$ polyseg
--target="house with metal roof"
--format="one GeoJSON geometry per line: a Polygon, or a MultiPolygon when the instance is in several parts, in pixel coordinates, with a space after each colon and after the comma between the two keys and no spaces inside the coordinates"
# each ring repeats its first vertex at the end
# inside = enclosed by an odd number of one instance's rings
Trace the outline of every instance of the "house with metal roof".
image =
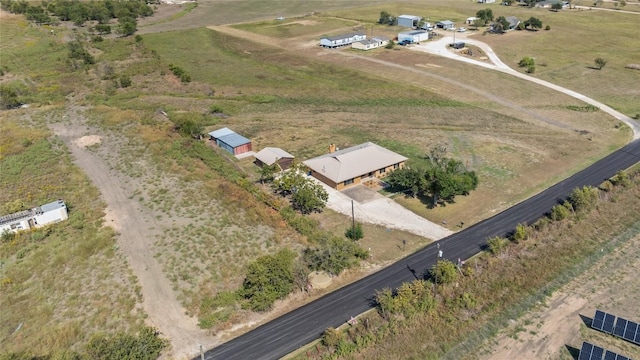
{"type": "Polygon", "coordinates": [[[302,162],[311,170],[311,175],[329,186],[339,190],[359,184],[369,178],[382,178],[392,171],[404,167],[407,158],[371,142],[367,142],[359,145],[340,150],[336,149],[335,145],[330,146],[330,153],[302,162]]]}
{"type": "Polygon", "coordinates": [[[227,127],[208,133],[210,137],[210,140],[215,141],[218,146],[224,149],[234,155],[239,155],[248,152],[252,151],[252,141],[241,135],[240,135],[229,129],[227,127]]]}
{"type": "Polygon", "coordinates": [[[320,45],[324,47],[333,48],[350,45],[355,42],[364,40],[367,38],[365,32],[356,32],[334,36],[325,36],[320,39],[320,45]]]}
{"type": "Polygon", "coordinates": [[[32,209],[22,211],[4,216],[0,216],[0,233],[4,233],[5,231],[14,232],[42,227],[49,224],[69,219],[66,205],[63,200],[58,200],[32,209]]]}
{"type": "Polygon", "coordinates": [[[421,41],[425,41],[429,39],[429,34],[427,31],[419,30],[416,30],[412,31],[402,32],[398,33],[398,42],[402,42],[403,41],[411,43],[420,43],[421,41]]]}
{"type": "Polygon", "coordinates": [[[282,170],[286,170],[292,166],[295,157],[291,154],[279,148],[273,147],[266,147],[253,155],[256,159],[255,163],[259,166],[278,164],[282,170]]]}

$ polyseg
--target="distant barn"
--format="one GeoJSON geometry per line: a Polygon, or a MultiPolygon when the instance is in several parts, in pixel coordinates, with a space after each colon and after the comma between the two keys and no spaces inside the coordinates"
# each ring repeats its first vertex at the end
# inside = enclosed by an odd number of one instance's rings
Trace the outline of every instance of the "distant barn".
{"type": "Polygon", "coordinates": [[[215,141],[218,146],[224,149],[234,155],[237,155],[252,151],[252,144],[250,140],[243,136],[238,134],[231,130],[225,127],[225,128],[220,129],[209,133],[210,140],[215,141]]]}
{"type": "Polygon", "coordinates": [[[282,170],[286,170],[292,166],[294,161],[294,156],[287,152],[279,148],[273,147],[267,147],[255,154],[256,161],[256,165],[260,166],[278,164],[282,170]]]}

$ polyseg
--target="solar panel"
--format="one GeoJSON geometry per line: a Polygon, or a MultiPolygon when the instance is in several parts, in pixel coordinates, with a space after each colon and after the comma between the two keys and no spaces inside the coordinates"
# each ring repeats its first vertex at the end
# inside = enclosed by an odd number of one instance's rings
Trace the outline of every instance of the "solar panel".
{"type": "Polygon", "coordinates": [[[592,344],[585,342],[583,342],[578,359],[579,360],[591,360],[591,355],[594,346],[592,344]]]}
{"type": "Polygon", "coordinates": [[[602,330],[603,331],[607,333],[612,333],[614,329],[614,325],[616,317],[613,315],[606,313],[605,315],[604,322],[602,330]]]}
{"type": "Polygon", "coordinates": [[[599,310],[596,310],[591,326],[596,329],[602,331],[602,327],[604,323],[604,321],[605,313],[599,310]]]}
{"type": "Polygon", "coordinates": [[[622,318],[618,318],[616,324],[613,334],[619,337],[625,338],[624,337],[624,336],[628,321],[627,320],[622,318]]]}
{"type": "Polygon", "coordinates": [[[627,327],[624,334],[624,339],[628,340],[633,342],[635,338],[638,326],[638,324],[634,322],[629,321],[627,325],[627,327]]]}
{"type": "Polygon", "coordinates": [[[604,360],[617,360],[618,354],[615,353],[608,350],[605,353],[604,360]]]}
{"type": "Polygon", "coordinates": [[[604,353],[604,349],[600,347],[594,345],[593,348],[593,349],[590,360],[601,360],[603,357],[604,353]]]}
{"type": "Polygon", "coordinates": [[[634,342],[635,343],[639,345],[640,345],[640,327],[639,327],[636,333],[635,339],[634,342]]]}

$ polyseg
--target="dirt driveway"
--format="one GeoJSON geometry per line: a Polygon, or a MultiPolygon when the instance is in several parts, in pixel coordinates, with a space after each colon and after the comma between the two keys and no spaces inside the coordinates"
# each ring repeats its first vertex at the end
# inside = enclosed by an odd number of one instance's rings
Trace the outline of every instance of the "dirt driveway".
{"type": "MultiPolygon", "coordinates": [[[[160,331],[162,336],[171,340],[171,353],[167,355],[169,359],[185,359],[197,352],[199,343],[209,348],[213,345],[215,340],[198,327],[196,319],[188,316],[176,296],[169,281],[165,276],[160,265],[154,257],[153,244],[154,238],[161,227],[153,216],[131,195],[135,189],[107,165],[105,161],[84,146],[90,144],[85,140],[90,139],[96,145],[96,135],[85,136],[87,128],[79,110],[70,105],[64,117],[72,124],[50,123],[51,130],[62,139],[73,155],[75,164],[81,168],[100,191],[107,206],[106,213],[106,225],[111,226],[119,233],[117,241],[119,249],[126,258],[141,287],[143,298],[143,307],[148,317],[146,322],[160,331]]],[[[101,146],[111,146],[107,143],[101,146]]]]}

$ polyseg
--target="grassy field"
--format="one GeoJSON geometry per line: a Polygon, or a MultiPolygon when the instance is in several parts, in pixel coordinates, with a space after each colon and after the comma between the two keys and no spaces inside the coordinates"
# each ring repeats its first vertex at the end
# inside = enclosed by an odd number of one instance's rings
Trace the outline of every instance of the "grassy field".
{"type": "MultiPolygon", "coordinates": [[[[41,121],[25,122],[24,111],[4,112],[0,118],[2,158],[0,162],[0,201],[3,215],[18,208],[27,209],[61,198],[65,201],[70,211],[69,221],[23,233],[11,240],[0,242],[0,308],[0,342],[3,351],[29,351],[35,354],[48,354],[68,349],[75,349],[95,333],[138,328],[141,324],[144,316],[138,306],[141,300],[136,278],[129,271],[125,260],[118,253],[113,229],[102,226],[104,206],[99,199],[99,194],[82,172],[72,164],[70,156],[61,141],[51,135],[41,121]]],[[[31,112],[30,117],[42,119],[43,113],[31,112]]]]}

